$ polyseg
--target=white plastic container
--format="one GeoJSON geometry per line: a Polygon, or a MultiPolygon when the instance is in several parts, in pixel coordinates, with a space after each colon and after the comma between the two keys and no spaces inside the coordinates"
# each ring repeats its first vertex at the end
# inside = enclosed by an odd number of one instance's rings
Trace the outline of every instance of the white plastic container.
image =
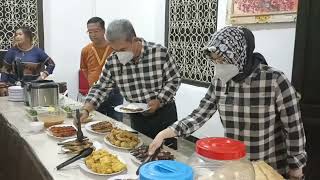
{"type": "Polygon", "coordinates": [[[196,142],[196,152],[192,155],[188,161],[188,164],[192,167],[195,174],[195,180],[254,180],[255,176],[254,169],[250,161],[245,158],[246,152],[245,146],[242,142],[235,140],[227,138],[204,138],[196,142]]]}

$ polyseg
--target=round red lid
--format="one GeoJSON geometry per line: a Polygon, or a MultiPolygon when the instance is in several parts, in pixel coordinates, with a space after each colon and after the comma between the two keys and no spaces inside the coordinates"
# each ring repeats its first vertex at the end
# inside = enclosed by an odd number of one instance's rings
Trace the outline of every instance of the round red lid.
{"type": "Polygon", "coordinates": [[[211,159],[220,160],[236,160],[245,157],[246,153],[246,149],[245,144],[240,141],[228,138],[203,138],[205,139],[201,139],[196,142],[196,152],[200,155],[207,158],[211,159]]]}

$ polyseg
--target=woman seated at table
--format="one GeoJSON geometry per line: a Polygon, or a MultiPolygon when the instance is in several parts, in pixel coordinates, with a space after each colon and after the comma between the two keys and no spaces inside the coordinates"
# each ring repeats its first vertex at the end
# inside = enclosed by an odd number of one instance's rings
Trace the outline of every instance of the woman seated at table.
{"type": "Polygon", "coordinates": [[[26,82],[39,79],[45,79],[48,75],[52,73],[55,67],[55,64],[51,58],[41,49],[33,46],[33,34],[31,30],[27,27],[19,27],[15,33],[13,47],[9,49],[4,58],[1,79],[1,81],[5,82],[8,84],[15,84],[19,80],[26,82]],[[21,75],[20,75],[22,79],[18,79],[18,69],[20,69],[21,75]],[[22,64],[18,68],[16,67],[18,64],[22,64]]]}

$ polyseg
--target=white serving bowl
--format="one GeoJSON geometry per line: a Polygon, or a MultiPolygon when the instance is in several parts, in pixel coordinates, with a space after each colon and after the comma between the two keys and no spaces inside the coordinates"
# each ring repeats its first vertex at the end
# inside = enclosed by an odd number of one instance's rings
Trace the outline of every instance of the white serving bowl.
{"type": "Polygon", "coordinates": [[[38,121],[36,122],[30,122],[30,127],[31,131],[36,133],[41,131],[44,127],[44,122],[38,121]]]}

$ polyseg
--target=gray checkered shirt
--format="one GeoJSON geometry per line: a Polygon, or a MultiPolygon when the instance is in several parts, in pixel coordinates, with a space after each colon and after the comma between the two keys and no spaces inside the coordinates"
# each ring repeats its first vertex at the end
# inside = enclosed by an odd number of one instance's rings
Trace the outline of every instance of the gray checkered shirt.
{"type": "Polygon", "coordinates": [[[86,102],[93,103],[96,107],[107,97],[114,86],[119,87],[121,93],[126,100],[130,102],[145,103],[153,99],[159,99],[162,105],[174,100],[173,99],[180,85],[181,81],[180,75],[174,61],[170,58],[166,48],[160,45],[148,42],[141,39],[142,43],[142,49],[141,56],[137,64],[132,61],[124,65],[120,63],[115,52],[110,56],[103,70],[99,80],[90,90],[88,95],[86,98],[86,102]]]}
{"type": "Polygon", "coordinates": [[[264,160],[281,174],[285,174],[289,168],[298,168],[306,165],[305,139],[305,135],[301,119],[297,93],[286,78],[283,73],[261,64],[252,74],[241,83],[237,83],[231,80],[228,86],[222,85],[220,80],[214,80],[205,96],[201,101],[199,107],[192,112],[189,116],[177,122],[172,126],[179,136],[188,135],[201,127],[218,109],[225,131],[225,136],[242,141],[247,145],[247,157],[251,160],[264,160]]]}

